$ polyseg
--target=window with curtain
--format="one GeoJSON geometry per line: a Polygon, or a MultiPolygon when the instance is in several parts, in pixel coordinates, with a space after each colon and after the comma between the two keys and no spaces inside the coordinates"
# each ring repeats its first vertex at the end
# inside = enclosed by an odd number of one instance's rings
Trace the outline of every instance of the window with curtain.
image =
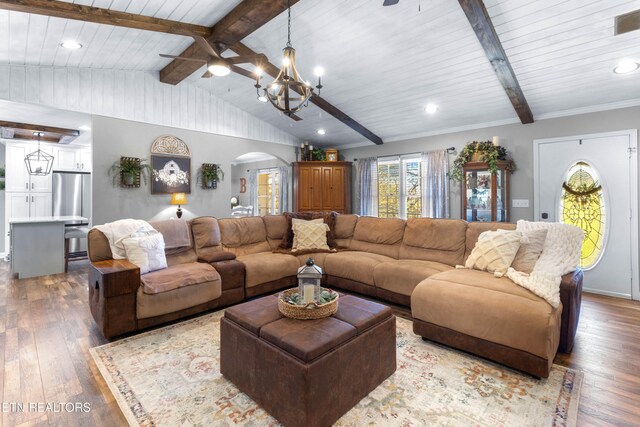
{"type": "Polygon", "coordinates": [[[399,217],[403,218],[420,217],[422,212],[421,169],[421,158],[417,156],[382,158],[378,159],[378,216],[384,218],[392,218],[399,217]]]}
{"type": "Polygon", "coordinates": [[[280,212],[279,184],[280,180],[280,173],[278,168],[273,168],[271,169],[267,169],[259,170],[257,176],[257,198],[258,216],[266,215],[279,214],[280,212]]]}

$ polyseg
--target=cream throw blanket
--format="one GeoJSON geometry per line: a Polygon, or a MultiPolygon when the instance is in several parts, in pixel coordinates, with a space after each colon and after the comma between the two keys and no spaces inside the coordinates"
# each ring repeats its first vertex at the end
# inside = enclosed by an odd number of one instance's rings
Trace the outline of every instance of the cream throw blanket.
{"type": "Polygon", "coordinates": [[[103,233],[107,237],[110,247],[112,253],[113,259],[126,259],[126,254],[125,247],[121,240],[130,237],[133,233],[155,231],[153,227],[147,222],[143,220],[127,219],[122,219],[114,222],[96,226],[94,227],[103,233]]]}
{"type": "Polygon", "coordinates": [[[561,276],[574,271],[579,263],[584,235],[583,230],[575,226],[559,223],[533,222],[518,220],[516,230],[523,232],[532,230],[547,229],[548,231],[543,250],[531,273],[527,274],[509,268],[506,274],[512,281],[544,299],[555,308],[560,305],[560,288],[561,276]]]}

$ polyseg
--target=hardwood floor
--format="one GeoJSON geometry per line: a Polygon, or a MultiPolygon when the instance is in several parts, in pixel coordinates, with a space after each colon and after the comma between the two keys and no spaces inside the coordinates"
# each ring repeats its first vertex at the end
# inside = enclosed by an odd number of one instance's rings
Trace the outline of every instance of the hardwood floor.
{"type": "MultiPolygon", "coordinates": [[[[127,425],[125,420],[89,354],[89,349],[106,342],[93,323],[87,302],[87,261],[70,262],[70,273],[34,279],[16,280],[10,276],[8,263],[0,261],[0,376],[1,426],[37,425],[42,426],[114,426],[127,425]],[[90,404],[90,412],[45,412],[29,411],[28,402],[53,403],[77,402],[90,404]],[[9,405],[24,403],[24,412],[10,412],[9,405]]],[[[555,363],[579,369],[585,372],[578,422],[578,426],[627,426],[640,425],[640,303],[613,298],[584,294],[578,337],[572,355],[557,355],[555,363]]],[[[406,317],[409,312],[398,308],[398,314],[406,317]]]]}

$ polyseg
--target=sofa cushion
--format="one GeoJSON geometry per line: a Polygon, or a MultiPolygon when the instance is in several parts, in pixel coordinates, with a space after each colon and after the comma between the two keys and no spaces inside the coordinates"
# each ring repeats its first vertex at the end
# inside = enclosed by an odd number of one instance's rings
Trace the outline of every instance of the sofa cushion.
{"type": "Polygon", "coordinates": [[[266,229],[267,239],[271,249],[275,249],[279,246],[282,241],[283,237],[287,231],[287,221],[284,215],[266,215],[262,217],[266,229]]]}
{"type": "Polygon", "coordinates": [[[374,253],[349,251],[334,253],[330,254],[325,258],[324,265],[324,273],[337,277],[348,279],[372,286],[375,286],[374,277],[374,268],[378,265],[384,262],[395,261],[393,258],[374,253]]]}
{"type": "Polygon", "coordinates": [[[467,222],[463,220],[437,219],[426,218],[412,218],[407,220],[399,255],[400,259],[416,259],[439,262],[454,266],[463,263],[464,258],[467,222]]]}
{"type": "Polygon", "coordinates": [[[292,226],[292,219],[309,220],[322,218],[325,223],[329,226],[329,230],[327,233],[327,242],[329,247],[332,248],[338,247],[335,241],[334,233],[336,217],[339,215],[335,212],[302,212],[294,213],[285,211],[284,216],[287,222],[287,229],[278,248],[281,249],[291,249],[294,236],[292,226]]]}
{"type": "Polygon", "coordinates": [[[405,220],[394,218],[359,217],[358,219],[350,245],[350,249],[358,251],[375,253],[398,259],[399,251],[404,232],[405,224],[405,220]]]}
{"type": "Polygon", "coordinates": [[[327,273],[324,270],[324,265],[326,258],[330,253],[328,252],[316,252],[312,253],[307,253],[299,255],[295,255],[299,262],[299,266],[305,265],[306,261],[310,258],[314,259],[314,264],[318,266],[323,269],[323,273],[327,273]]]}
{"type": "Polygon", "coordinates": [[[374,270],[374,276],[375,286],[389,291],[408,296],[410,296],[417,284],[426,278],[438,273],[455,268],[445,264],[433,261],[415,260],[405,260],[401,259],[390,262],[385,262],[377,265],[374,270]]]}
{"type": "Polygon", "coordinates": [[[296,252],[306,250],[322,250],[329,251],[330,249],[327,243],[327,233],[329,230],[329,226],[320,219],[321,223],[313,223],[318,220],[306,221],[302,221],[294,219],[292,225],[294,233],[294,238],[292,248],[292,252],[296,252]]]}
{"type": "Polygon", "coordinates": [[[153,271],[167,268],[167,261],[165,253],[163,235],[155,230],[147,232],[134,233],[132,236],[122,239],[121,243],[124,247],[128,261],[136,265],[140,268],[140,273],[143,274],[153,271]]]}
{"type": "Polygon", "coordinates": [[[517,231],[511,231],[499,230],[497,231],[487,231],[481,234],[476,245],[466,261],[465,266],[467,268],[482,270],[495,274],[496,277],[502,277],[507,271],[520,247],[522,237],[522,233],[517,231]]]}
{"type": "Polygon", "coordinates": [[[352,239],[359,216],[354,214],[344,214],[336,216],[335,231],[335,239],[352,239]]]}
{"type": "Polygon", "coordinates": [[[262,217],[245,217],[243,218],[230,218],[218,220],[221,234],[221,241],[224,247],[239,256],[255,253],[272,251],[267,240],[266,229],[262,217]]]}
{"type": "Polygon", "coordinates": [[[160,293],[151,295],[144,292],[142,287],[139,287],[136,298],[136,319],[144,319],[163,315],[192,307],[218,299],[221,295],[221,280],[215,280],[210,282],[205,282],[160,293]]]}
{"type": "Polygon", "coordinates": [[[562,307],[554,309],[546,301],[514,283],[506,277],[498,278],[489,273],[475,270],[454,269],[433,275],[418,284],[411,297],[412,314],[414,318],[459,332],[467,335],[528,352],[535,355],[552,360],[559,344],[560,326],[562,307]]]}
{"type": "Polygon", "coordinates": [[[486,231],[493,231],[501,229],[508,230],[515,230],[517,224],[500,222],[471,222],[467,224],[466,239],[465,261],[475,246],[480,234],[486,231]]]}
{"type": "Polygon", "coordinates": [[[220,277],[216,270],[209,264],[195,262],[195,263],[180,264],[161,270],[159,270],[142,275],[141,279],[143,290],[146,294],[156,294],[173,290],[173,289],[185,287],[205,282],[220,281],[220,277]]]}
{"type": "Polygon", "coordinates": [[[209,247],[217,247],[221,245],[221,236],[217,218],[211,217],[199,217],[191,220],[191,226],[196,250],[209,247]]]}
{"type": "Polygon", "coordinates": [[[538,230],[531,230],[523,233],[523,241],[511,265],[514,270],[525,273],[531,273],[543,250],[548,230],[544,229],[540,229],[538,230]]]}
{"type": "Polygon", "coordinates": [[[156,230],[162,234],[166,249],[178,249],[187,247],[188,248],[192,246],[191,236],[191,232],[187,221],[181,220],[164,220],[160,221],[151,221],[149,224],[156,230]]]}
{"type": "Polygon", "coordinates": [[[242,262],[245,266],[245,287],[250,288],[265,283],[281,279],[290,276],[295,276],[300,265],[298,259],[294,256],[285,254],[266,252],[237,256],[237,260],[242,262]]]}

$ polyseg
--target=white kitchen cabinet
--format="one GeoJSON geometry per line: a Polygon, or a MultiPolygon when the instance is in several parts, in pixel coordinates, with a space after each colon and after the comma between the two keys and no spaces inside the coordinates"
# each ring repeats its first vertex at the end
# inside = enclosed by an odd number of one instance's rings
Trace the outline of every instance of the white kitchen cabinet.
{"type": "Polygon", "coordinates": [[[60,147],[56,147],[54,151],[54,169],[59,170],[72,170],[79,169],[79,150],[73,147],[62,146],[60,147]]]}
{"type": "MultiPolygon", "coordinates": [[[[20,143],[8,142],[6,145],[6,171],[5,184],[7,192],[22,192],[26,191],[45,192],[52,192],[52,178],[51,174],[42,176],[34,175],[29,175],[24,159],[29,154],[37,150],[37,144],[29,143],[20,143]]],[[[41,150],[49,154],[53,154],[53,148],[46,146],[41,146],[41,150]]]]}
{"type": "Polygon", "coordinates": [[[5,213],[7,221],[10,218],[26,217],[30,216],[30,192],[17,192],[13,193],[9,192],[5,193],[6,201],[5,207],[6,213],[5,213]]]}
{"type": "Polygon", "coordinates": [[[32,192],[30,195],[30,217],[36,217],[51,216],[53,211],[52,206],[52,193],[36,193],[32,192]]]}
{"type": "Polygon", "coordinates": [[[79,151],[79,158],[80,168],[78,169],[85,171],[91,171],[92,169],[92,154],[91,150],[85,149],[79,151]]]}
{"type": "Polygon", "coordinates": [[[28,153],[28,146],[25,144],[19,144],[10,142],[6,142],[6,172],[5,183],[7,192],[19,192],[28,191],[30,186],[29,177],[24,160],[24,159],[28,153]]]}

